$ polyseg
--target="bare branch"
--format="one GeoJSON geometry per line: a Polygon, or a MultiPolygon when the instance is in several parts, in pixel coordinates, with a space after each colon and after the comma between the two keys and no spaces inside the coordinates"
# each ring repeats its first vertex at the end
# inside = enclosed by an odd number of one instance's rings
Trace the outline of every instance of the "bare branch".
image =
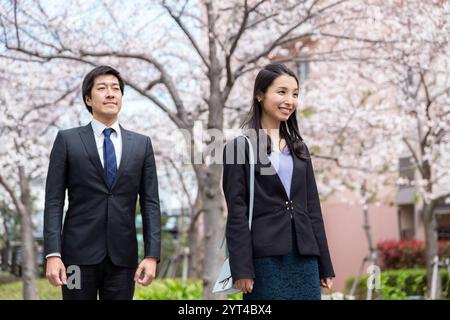
{"type": "Polygon", "coordinates": [[[168,157],[164,157],[165,160],[169,162],[175,171],[178,177],[178,182],[180,182],[184,193],[186,196],[187,197],[190,208],[193,208],[194,204],[191,197],[190,193],[186,185],[185,180],[183,177],[181,170],[177,167],[175,163],[172,159],[168,157]]]}
{"type": "Polygon", "coordinates": [[[278,46],[280,42],[286,38],[292,31],[296,29],[307,21],[315,15],[318,14],[311,14],[311,11],[316,4],[320,0],[315,0],[308,9],[306,15],[300,21],[289,28],[275,39],[268,47],[261,52],[252,57],[248,59],[243,63],[235,70],[235,74],[234,78],[237,79],[241,75],[241,71],[248,65],[253,63],[257,61],[261,58],[267,56],[272,50],[278,46]]]}
{"type": "Polygon", "coordinates": [[[162,78],[160,77],[158,78],[153,80],[149,82],[150,83],[146,86],[145,91],[149,91],[156,85],[160,83],[162,83],[162,78]]]}
{"type": "Polygon", "coordinates": [[[29,110],[25,111],[21,118],[21,121],[24,121],[26,117],[30,115],[34,111],[35,111],[46,108],[52,105],[54,105],[65,99],[68,96],[74,92],[78,89],[78,86],[74,86],[74,87],[69,89],[60,96],[53,101],[45,103],[40,104],[35,106],[31,106],[29,110]]]}
{"type": "Polygon", "coordinates": [[[17,19],[17,0],[14,0],[14,23],[16,35],[17,42],[17,46],[20,47],[21,47],[19,32],[19,29],[17,19]]]}
{"type": "Polygon", "coordinates": [[[383,171],[375,170],[369,169],[371,168],[353,166],[345,165],[341,163],[338,157],[329,156],[325,155],[320,155],[312,152],[310,157],[314,157],[320,159],[330,160],[336,163],[336,165],[340,168],[344,169],[348,169],[365,173],[376,174],[381,174],[385,172],[383,171]]]}
{"type": "Polygon", "coordinates": [[[179,15],[175,15],[171,8],[164,2],[163,1],[163,6],[167,11],[172,18],[181,29],[187,37],[191,43],[197,53],[207,68],[208,69],[210,69],[210,65],[207,59],[194,38],[187,28],[181,20],[181,18],[179,15]]]}
{"type": "Polygon", "coordinates": [[[2,175],[1,173],[0,176],[0,184],[7,192],[11,198],[17,210],[20,211],[19,214],[22,214],[23,205],[20,202],[16,195],[12,186],[6,181],[2,175]]]}
{"type": "Polygon", "coordinates": [[[417,169],[419,170],[423,178],[424,175],[424,172],[422,166],[422,164],[416,152],[411,144],[408,139],[404,137],[403,139],[402,139],[408,148],[412,155],[415,161],[417,169]]]}
{"type": "Polygon", "coordinates": [[[189,122],[183,102],[170,75],[165,69],[163,65],[153,58],[147,56],[143,54],[137,54],[125,53],[114,51],[94,52],[81,50],[81,55],[83,56],[106,57],[104,56],[112,57],[110,56],[121,58],[130,58],[139,60],[144,61],[152,65],[160,72],[161,76],[161,80],[167,88],[177,110],[178,115],[179,119],[176,123],[178,124],[183,123],[182,129],[189,126],[189,122]]]}

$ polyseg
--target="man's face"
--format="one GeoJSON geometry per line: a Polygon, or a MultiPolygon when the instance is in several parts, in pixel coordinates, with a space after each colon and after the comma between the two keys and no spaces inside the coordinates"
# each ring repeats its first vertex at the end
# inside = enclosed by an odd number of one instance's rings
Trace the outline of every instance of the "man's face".
{"type": "Polygon", "coordinates": [[[86,100],[87,105],[91,107],[93,112],[93,115],[102,118],[108,118],[117,117],[118,114],[121,108],[122,100],[122,94],[119,83],[118,79],[113,75],[102,75],[95,78],[93,87],[91,91],[91,97],[87,97],[86,100]]]}

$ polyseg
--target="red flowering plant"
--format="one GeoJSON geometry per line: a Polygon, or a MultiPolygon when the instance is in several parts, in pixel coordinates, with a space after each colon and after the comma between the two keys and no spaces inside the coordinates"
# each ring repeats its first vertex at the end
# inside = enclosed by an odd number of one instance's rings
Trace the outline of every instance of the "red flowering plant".
{"type": "MultiPolygon", "coordinates": [[[[377,243],[377,248],[381,270],[394,269],[404,269],[425,267],[425,246],[423,241],[414,240],[412,241],[385,241],[377,243]]],[[[450,258],[450,241],[439,241],[438,245],[440,258],[450,258]]]]}

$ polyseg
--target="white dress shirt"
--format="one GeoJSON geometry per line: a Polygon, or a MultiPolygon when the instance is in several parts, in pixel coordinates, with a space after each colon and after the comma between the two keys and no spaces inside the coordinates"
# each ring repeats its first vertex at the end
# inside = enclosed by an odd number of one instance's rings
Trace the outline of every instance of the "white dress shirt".
{"type": "Polygon", "coordinates": [[[115,130],[110,137],[112,142],[114,146],[116,157],[117,168],[119,168],[122,152],[122,137],[120,127],[118,121],[114,123],[109,127],[94,118],[91,123],[94,133],[97,148],[101,162],[101,163],[104,168],[104,159],[103,155],[104,137],[103,130],[106,128],[111,128],[115,130]]]}
{"type": "MultiPolygon", "coordinates": [[[[91,125],[92,127],[99,156],[102,165],[104,168],[104,159],[103,155],[104,137],[103,131],[105,128],[111,128],[115,131],[111,134],[110,138],[114,146],[116,157],[117,168],[119,168],[122,152],[122,139],[121,130],[118,121],[114,123],[109,127],[104,124],[96,119],[92,119],[91,125]]],[[[50,253],[50,254],[46,255],[46,259],[47,258],[54,256],[62,257],[61,256],[60,252],[50,253]]]]}

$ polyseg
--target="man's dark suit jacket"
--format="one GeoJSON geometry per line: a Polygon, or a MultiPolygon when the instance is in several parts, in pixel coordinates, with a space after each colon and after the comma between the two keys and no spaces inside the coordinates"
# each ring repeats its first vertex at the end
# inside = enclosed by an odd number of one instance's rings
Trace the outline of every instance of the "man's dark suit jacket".
{"type": "MultiPolygon", "coordinates": [[[[248,145],[243,137],[239,137],[226,144],[224,155],[223,188],[228,210],[226,236],[230,260],[231,273],[234,280],[250,278],[254,278],[253,259],[257,257],[287,255],[292,248],[291,214],[297,237],[297,247],[300,255],[310,255],[318,257],[320,279],[335,276],[328,248],[318,193],[311,160],[304,160],[293,154],[293,172],[290,197],[288,197],[280,179],[270,162],[266,152],[256,152],[256,140],[252,141],[256,159],[253,220],[251,232],[248,225],[249,176],[248,145]],[[230,155],[228,161],[233,160],[231,164],[226,162],[227,153],[230,155]]],[[[305,152],[309,155],[307,147],[305,152]]]]}
{"type": "Polygon", "coordinates": [[[116,266],[135,268],[138,262],[138,249],[135,224],[135,217],[137,198],[139,196],[142,217],[145,255],[160,258],[160,212],[157,176],[153,150],[150,138],[121,128],[122,140],[122,156],[116,176],[110,189],[99,157],[91,123],[86,126],[60,131],[57,135],[51,154],[46,185],[44,220],[44,246],[45,254],[60,252],[65,265],[87,265],[98,264],[108,255],[116,266]],[[68,193],[69,206],[62,227],[65,196],[66,189],[68,193]]]}

